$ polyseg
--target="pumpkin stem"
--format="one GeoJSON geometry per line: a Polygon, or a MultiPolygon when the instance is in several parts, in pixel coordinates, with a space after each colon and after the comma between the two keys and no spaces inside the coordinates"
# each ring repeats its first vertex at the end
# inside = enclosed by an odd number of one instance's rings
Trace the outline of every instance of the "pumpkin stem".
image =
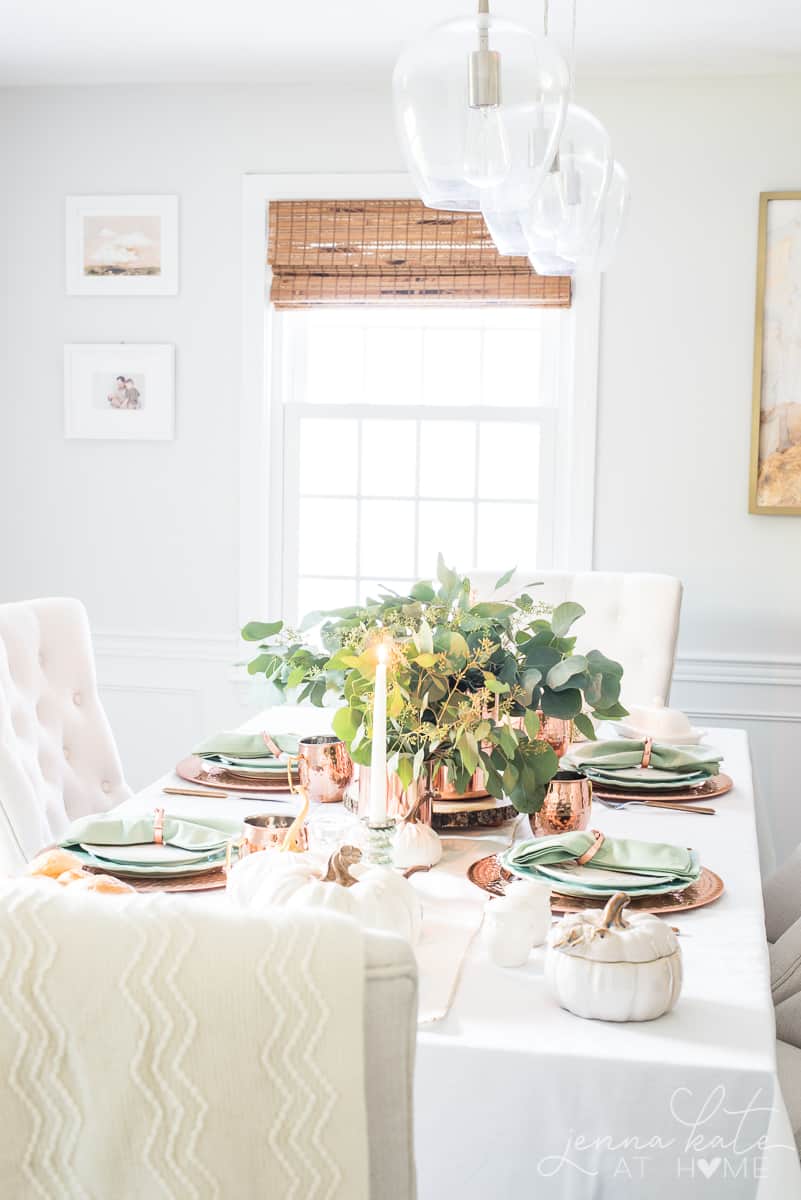
{"type": "Polygon", "coordinates": [[[302,796],[302,804],[301,809],[287,831],[280,849],[284,851],[298,853],[302,852],[304,848],[300,840],[300,833],[309,810],[309,796],[307,788],[300,786],[295,790],[302,796]]]}
{"type": "Polygon", "coordinates": [[[630,897],[621,891],[612,895],[605,906],[598,931],[603,932],[613,928],[624,929],[629,927],[624,915],[624,910],[630,901],[630,897]]]}
{"type": "Polygon", "coordinates": [[[349,867],[362,859],[362,851],[355,846],[345,845],[338,850],[330,857],[326,874],[322,878],[321,882],[332,882],[344,887],[351,887],[359,880],[350,874],[349,867]]]}

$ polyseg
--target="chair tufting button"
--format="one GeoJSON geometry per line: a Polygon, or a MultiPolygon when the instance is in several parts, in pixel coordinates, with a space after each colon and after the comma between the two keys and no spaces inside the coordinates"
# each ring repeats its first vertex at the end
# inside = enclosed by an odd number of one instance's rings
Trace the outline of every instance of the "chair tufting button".
{"type": "Polygon", "coordinates": [[[63,756],[66,761],[70,761],[71,754],[70,750],[67,746],[63,746],[63,756]]]}
{"type": "Polygon", "coordinates": [[[44,668],[45,664],[45,659],[44,655],[41,650],[38,654],[38,661],[41,668],[44,668]]]}
{"type": "Polygon", "coordinates": [[[108,794],[111,790],[111,786],[108,780],[103,780],[101,784],[101,788],[104,793],[108,794]]]}
{"type": "Polygon", "coordinates": [[[82,703],[82,697],[80,692],[75,692],[73,696],[73,701],[76,706],[80,706],[82,703]]]}

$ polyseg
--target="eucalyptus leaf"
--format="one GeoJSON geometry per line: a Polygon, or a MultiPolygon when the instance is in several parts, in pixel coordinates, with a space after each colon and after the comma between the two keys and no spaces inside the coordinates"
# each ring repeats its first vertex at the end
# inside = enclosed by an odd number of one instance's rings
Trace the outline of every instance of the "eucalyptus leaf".
{"type": "Polygon", "coordinates": [[[581,655],[571,655],[570,657],[563,659],[550,668],[546,676],[545,682],[548,687],[557,690],[565,687],[572,677],[584,671],[587,664],[586,658],[581,655]]]}
{"type": "Polygon", "coordinates": [[[517,569],[516,565],[502,574],[495,584],[494,590],[498,590],[505,586],[511,580],[517,569]]]}
{"type": "Polygon", "coordinates": [[[269,654],[261,654],[249,662],[247,666],[247,670],[250,675],[253,675],[265,672],[271,661],[274,660],[274,656],[269,654]]]}
{"type": "Polygon", "coordinates": [[[543,693],[541,703],[542,710],[546,715],[564,719],[572,719],[582,711],[582,696],[580,691],[568,688],[562,691],[556,692],[546,689],[543,693]]]}
{"type": "Polygon", "coordinates": [[[540,732],[541,724],[539,716],[536,711],[529,709],[524,713],[524,725],[527,733],[530,739],[534,740],[538,738],[540,732]]]}
{"type": "Polygon", "coordinates": [[[332,727],[335,734],[345,743],[350,744],[362,722],[362,714],[359,710],[348,707],[337,709],[332,720],[332,727]]]}
{"type": "Polygon", "coordinates": [[[596,735],[595,728],[591,719],[587,713],[578,713],[574,719],[574,723],[576,727],[587,739],[592,741],[596,740],[596,735]]]}
{"type": "Polygon", "coordinates": [[[280,620],[271,623],[253,622],[246,623],[241,632],[242,639],[246,641],[260,641],[273,636],[281,631],[284,626],[284,622],[280,620]]]}
{"type": "Polygon", "coordinates": [[[565,635],[577,619],[584,615],[585,610],[580,604],[570,601],[566,601],[554,608],[550,623],[555,634],[560,637],[565,635]]]}

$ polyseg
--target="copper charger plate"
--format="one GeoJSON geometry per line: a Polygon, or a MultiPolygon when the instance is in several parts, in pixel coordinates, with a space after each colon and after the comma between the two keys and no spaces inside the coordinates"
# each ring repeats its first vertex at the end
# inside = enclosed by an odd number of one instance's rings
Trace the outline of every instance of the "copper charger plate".
{"type": "MultiPolygon", "coordinates": [[[[187,781],[212,787],[218,789],[243,792],[279,794],[289,792],[288,780],[284,777],[280,784],[268,781],[250,781],[236,777],[230,772],[219,766],[206,764],[200,757],[192,755],[181,761],[175,769],[177,776],[187,781]]],[[[299,778],[297,772],[293,770],[292,777],[293,783],[297,783],[299,778]]]]}
{"type": "Polygon", "coordinates": [[[87,867],[83,869],[96,874],[108,874],[126,883],[138,892],[145,893],[168,892],[183,892],[215,890],[226,886],[226,873],[221,869],[200,874],[177,877],[149,877],[127,876],[117,871],[106,871],[87,867]]]}
{"type": "MultiPolygon", "coordinates": [[[[708,868],[704,867],[698,881],[678,891],[652,897],[633,897],[628,904],[631,910],[657,914],[677,912],[698,908],[712,903],[722,895],[724,888],[723,880],[708,868]]],[[[513,878],[512,874],[503,868],[497,856],[493,854],[480,859],[468,868],[467,875],[471,882],[491,895],[500,896],[505,895],[505,884],[513,878]]],[[[578,912],[603,906],[607,897],[587,898],[562,896],[553,890],[551,900],[551,908],[554,913],[578,912]]]]}
{"type": "Polygon", "coordinates": [[[718,774],[709,778],[702,783],[684,790],[668,790],[662,791],[656,787],[646,789],[614,788],[607,785],[592,783],[593,795],[601,799],[615,801],[655,799],[680,803],[697,801],[722,796],[734,788],[733,780],[727,774],[718,774]]]}

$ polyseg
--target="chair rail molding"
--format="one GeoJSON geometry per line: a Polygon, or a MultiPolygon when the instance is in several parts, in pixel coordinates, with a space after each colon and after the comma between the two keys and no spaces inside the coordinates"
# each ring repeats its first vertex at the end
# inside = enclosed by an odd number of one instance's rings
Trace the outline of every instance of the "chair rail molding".
{"type": "Polygon", "coordinates": [[[674,676],[675,683],[701,683],[740,684],[754,686],[783,686],[801,687],[801,658],[781,658],[776,656],[694,654],[677,655],[674,676]]]}

